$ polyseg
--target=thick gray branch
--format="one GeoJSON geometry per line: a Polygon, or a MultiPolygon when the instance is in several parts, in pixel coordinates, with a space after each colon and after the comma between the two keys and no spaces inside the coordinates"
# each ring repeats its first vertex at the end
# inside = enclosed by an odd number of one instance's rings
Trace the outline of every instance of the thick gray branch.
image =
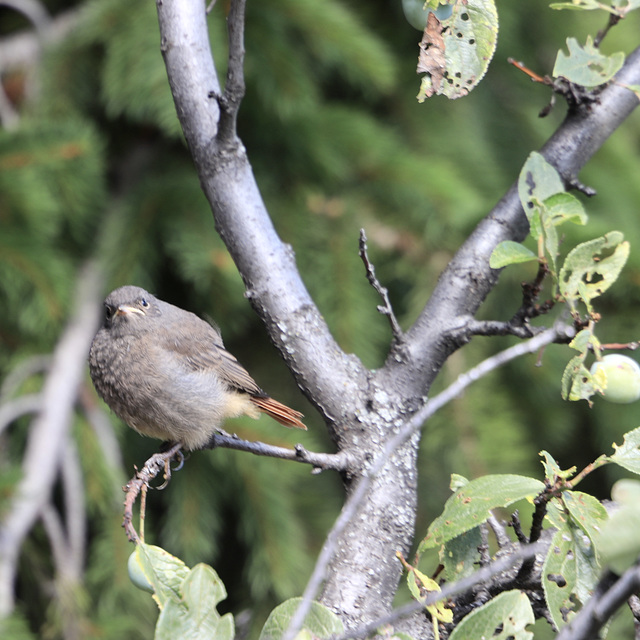
{"type": "Polygon", "coordinates": [[[329,423],[353,421],[358,405],[359,391],[366,386],[366,371],[358,359],[344,354],[335,342],[299,275],[292,249],[279,238],[264,205],[242,144],[222,144],[218,137],[220,88],[209,46],[204,3],[199,0],[173,0],[157,3],[161,34],[162,50],[177,111],[206,195],[212,207],[217,229],[224,240],[245,282],[248,297],[267,325],[272,339],[293,371],[299,384],[329,423]]]}
{"type": "MultiPolygon", "coordinates": [[[[225,242],[245,282],[248,297],[269,328],[271,337],[294,373],[299,384],[324,417],[340,452],[348,453],[354,461],[346,474],[349,493],[362,475],[366,455],[375,458],[383,448],[388,437],[405,423],[407,409],[390,391],[370,386],[370,374],[355,356],[345,354],[336,343],[298,274],[292,249],[280,240],[265,208],[241,142],[231,136],[218,134],[220,89],[209,49],[204,7],[202,0],[174,0],[157,2],[164,58],[176,107],[206,195],[212,208],[217,229],[225,242]]],[[[417,475],[417,435],[397,450],[372,483],[356,518],[346,525],[336,545],[337,551],[330,565],[322,601],[335,609],[348,624],[368,621],[391,606],[401,569],[394,555],[397,550],[408,551],[415,519],[417,475]]]]}

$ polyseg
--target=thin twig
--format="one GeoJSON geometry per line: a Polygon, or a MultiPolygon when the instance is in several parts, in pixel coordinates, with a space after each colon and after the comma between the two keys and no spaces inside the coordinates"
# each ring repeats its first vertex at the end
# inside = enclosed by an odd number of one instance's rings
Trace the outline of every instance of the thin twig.
{"type": "Polygon", "coordinates": [[[368,281],[382,299],[384,304],[377,307],[378,311],[382,314],[387,316],[391,327],[394,339],[398,341],[402,339],[403,333],[394,313],[389,298],[387,288],[383,287],[378,280],[375,274],[375,268],[369,259],[368,253],[367,238],[364,229],[361,228],[359,242],[359,255],[364,264],[368,281]]]}
{"type": "Polygon", "coordinates": [[[244,45],[244,32],[246,0],[231,0],[227,24],[229,43],[228,65],[224,92],[217,98],[220,106],[220,119],[217,140],[222,148],[235,147],[240,143],[237,134],[237,116],[245,91],[244,71],[243,69],[245,52],[244,45]]]}
{"type": "Polygon", "coordinates": [[[543,347],[560,340],[564,340],[574,333],[573,327],[559,323],[552,328],[546,330],[525,342],[519,343],[485,360],[475,367],[460,375],[457,380],[439,394],[428,401],[426,406],[430,408],[429,417],[443,406],[459,395],[469,386],[492,371],[517,358],[527,354],[534,353],[543,347]]]}
{"type": "Polygon", "coordinates": [[[6,376],[0,387],[0,403],[4,403],[8,397],[20,389],[21,385],[28,379],[37,374],[47,371],[51,363],[51,355],[39,355],[27,358],[15,366],[6,376]]]}

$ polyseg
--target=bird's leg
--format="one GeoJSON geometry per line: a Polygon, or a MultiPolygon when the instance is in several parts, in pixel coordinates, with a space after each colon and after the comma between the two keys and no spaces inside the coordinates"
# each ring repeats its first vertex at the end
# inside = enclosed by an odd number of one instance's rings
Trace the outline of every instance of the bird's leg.
{"type": "Polygon", "coordinates": [[[159,472],[160,464],[164,469],[164,482],[159,486],[155,488],[158,490],[163,490],[169,484],[173,470],[177,471],[181,469],[184,463],[185,457],[181,449],[181,444],[168,441],[161,444],[160,452],[150,458],[145,465],[145,469],[149,465],[157,466],[159,472]],[[178,458],[178,464],[176,468],[172,470],[171,466],[171,462],[174,457],[178,458]]]}
{"type": "MultiPolygon", "coordinates": [[[[124,508],[123,526],[130,541],[137,543],[140,539],[132,524],[133,516],[133,506],[138,495],[143,491],[143,496],[152,481],[164,467],[165,472],[164,476],[165,482],[158,488],[162,489],[167,486],[171,476],[171,470],[170,463],[174,456],[178,456],[179,462],[177,469],[181,468],[184,461],[184,455],[181,451],[181,445],[177,443],[168,443],[168,449],[152,456],[140,470],[136,470],[136,474],[123,488],[126,494],[124,508]]],[[[141,525],[145,513],[141,512],[141,525]]],[[[145,505],[141,505],[142,512],[145,505]]]]}

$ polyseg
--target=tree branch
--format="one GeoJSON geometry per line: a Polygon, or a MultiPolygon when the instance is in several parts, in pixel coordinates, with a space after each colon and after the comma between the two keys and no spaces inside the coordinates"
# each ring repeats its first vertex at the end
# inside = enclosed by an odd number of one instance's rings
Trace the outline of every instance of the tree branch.
{"type": "Polygon", "coordinates": [[[226,433],[216,433],[212,437],[206,448],[227,448],[251,453],[255,455],[278,458],[312,465],[317,471],[328,470],[344,471],[354,465],[348,454],[344,452],[334,454],[328,453],[318,453],[307,450],[300,444],[295,445],[294,450],[257,441],[249,441],[241,439],[237,436],[226,433]]]}
{"type": "Polygon", "coordinates": [[[0,525],[0,617],[11,612],[14,604],[13,585],[21,543],[38,517],[48,500],[60,463],[71,421],[70,417],[82,377],[85,371],[87,353],[99,320],[100,307],[99,303],[100,279],[94,265],[88,265],[81,272],[74,300],[73,313],[56,348],[48,375],[42,393],[43,407],[32,426],[23,463],[23,477],[18,486],[10,506],[0,525]]]}

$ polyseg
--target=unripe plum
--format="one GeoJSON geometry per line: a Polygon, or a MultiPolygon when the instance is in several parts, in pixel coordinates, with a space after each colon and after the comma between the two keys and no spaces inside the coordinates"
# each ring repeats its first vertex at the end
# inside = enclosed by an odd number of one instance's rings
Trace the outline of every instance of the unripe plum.
{"type": "Polygon", "coordinates": [[[603,398],[613,403],[625,404],[637,401],[640,397],[640,366],[633,358],[620,354],[609,354],[592,364],[590,372],[603,388],[603,398]]]}

